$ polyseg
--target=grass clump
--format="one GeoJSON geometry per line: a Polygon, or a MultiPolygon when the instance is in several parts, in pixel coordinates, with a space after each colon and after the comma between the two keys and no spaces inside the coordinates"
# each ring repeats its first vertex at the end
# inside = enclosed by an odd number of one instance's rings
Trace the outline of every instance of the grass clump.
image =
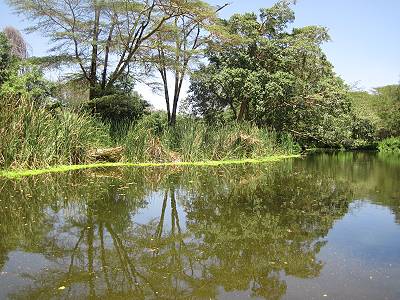
{"type": "Polygon", "coordinates": [[[202,121],[189,118],[180,118],[175,126],[171,127],[167,125],[167,118],[162,112],[144,117],[136,126],[130,128],[126,136],[124,145],[126,150],[126,156],[129,161],[136,161],[140,162],[149,161],[196,161],[219,160],[252,158],[263,157],[273,155],[280,155],[298,153],[298,147],[293,140],[290,135],[281,135],[279,138],[275,132],[246,123],[238,123],[212,126],[202,121]]]}

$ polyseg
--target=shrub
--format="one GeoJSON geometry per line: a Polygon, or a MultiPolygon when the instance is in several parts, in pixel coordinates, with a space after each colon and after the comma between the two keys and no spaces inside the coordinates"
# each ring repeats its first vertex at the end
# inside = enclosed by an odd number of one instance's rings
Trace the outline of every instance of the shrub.
{"type": "Polygon", "coordinates": [[[140,119],[143,115],[148,104],[142,99],[140,95],[136,93],[131,94],[115,94],[103,96],[99,98],[96,98],[88,102],[86,105],[93,113],[97,114],[104,120],[112,123],[127,122],[131,122],[140,119]]]}
{"type": "Polygon", "coordinates": [[[130,126],[143,117],[149,104],[136,92],[126,94],[120,93],[107,95],[88,101],[84,106],[90,111],[92,115],[98,117],[107,124],[110,124],[110,134],[114,141],[118,141],[124,138],[130,126]]]}
{"type": "Polygon", "coordinates": [[[380,141],[378,147],[380,152],[389,153],[389,152],[394,153],[400,153],[400,137],[393,137],[382,140],[381,143],[380,141]]]}

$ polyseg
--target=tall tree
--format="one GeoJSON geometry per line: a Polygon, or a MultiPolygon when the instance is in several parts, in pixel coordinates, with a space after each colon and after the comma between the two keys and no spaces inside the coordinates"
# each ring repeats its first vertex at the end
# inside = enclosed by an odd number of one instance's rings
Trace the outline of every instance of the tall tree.
{"type": "Polygon", "coordinates": [[[247,121],[272,128],[279,132],[290,132],[302,139],[330,145],[340,145],[347,139],[351,139],[350,105],[347,95],[347,89],[340,78],[335,75],[332,67],[321,48],[321,44],[329,40],[326,28],[315,26],[290,29],[289,25],[294,21],[295,16],[291,6],[293,1],[282,0],[270,8],[262,9],[259,15],[253,13],[237,14],[224,22],[227,31],[234,37],[230,42],[216,38],[207,50],[208,64],[201,67],[192,77],[188,101],[194,113],[211,119],[228,117],[239,122],[247,121]]]}
{"type": "Polygon", "coordinates": [[[69,63],[74,62],[78,68],[80,76],[85,79],[90,88],[90,99],[105,95],[115,82],[130,73],[135,66],[137,55],[143,44],[159,30],[165,22],[187,13],[187,9],[194,0],[119,0],[115,1],[95,0],[8,0],[8,2],[17,12],[26,16],[34,22],[33,26],[29,27],[27,31],[42,31],[54,44],[52,51],[58,58],[69,63]]]}
{"type": "Polygon", "coordinates": [[[174,125],[176,121],[177,111],[183,83],[185,77],[190,70],[190,65],[194,60],[199,59],[204,47],[211,36],[220,33],[220,29],[217,24],[218,22],[217,13],[229,4],[215,8],[200,0],[195,0],[187,9],[191,13],[184,15],[178,16],[166,22],[161,29],[153,37],[149,46],[150,50],[150,62],[154,64],[161,78],[169,124],[174,125]],[[170,89],[170,81],[172,81],[173,89],[170,89]]]}
{"type": "MultiPolygon", "coordinates": [[[[211,95],[211,103],[217,99],[223,99],[224,105],[228,105],[237,121],[243,121],[250,118],[251,102],[256,100],[259,95],[264,89],[261,80],[268,74],[276,72],[282,50],[279,43],[283,36],[285,36],[287,27],[294,19],[294,13],[290,6],[293,1],[284,0],[267,9],[261,9],[259,17],[254,13],[237,14],[224,22],[226,30],[233,38],[227,42],[218,38],[213,41],[208,50],[208,56],[210,64],[207,68],[212,75],[211,84],[213,91],[211,95]]],[[[195,88],[196,84],[191,87],[195,88]]]]}

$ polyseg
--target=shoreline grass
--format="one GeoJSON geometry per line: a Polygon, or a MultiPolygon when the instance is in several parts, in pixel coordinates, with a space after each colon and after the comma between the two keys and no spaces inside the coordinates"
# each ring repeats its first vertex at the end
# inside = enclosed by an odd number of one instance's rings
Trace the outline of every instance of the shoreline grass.
{"type": "Polygon", "coordinates": [[[157,167],[180,166],[190,166],[194,167],[205,166],[213,166],[245,164],[252,164],[281,161],[285,159],[302,157],[299,155],[272,155],[265,157],[259,158],[239,159],[211,161],[178,162],[165,162],[131,163],[127,162],[105,163],[99,163],[75,165],[62,165],[39,169],[26,169],[6,170],[0,171],[0,178],[17,179],[24,177],[34,176],[52,173],[61,173],[80,170],[101,168],[118,167],[157,167]]]}

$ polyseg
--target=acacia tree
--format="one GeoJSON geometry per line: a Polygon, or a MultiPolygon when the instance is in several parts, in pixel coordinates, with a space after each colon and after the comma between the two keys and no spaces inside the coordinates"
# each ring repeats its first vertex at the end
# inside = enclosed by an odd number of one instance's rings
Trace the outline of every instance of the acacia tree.
{"type": "Polygon", "coordinates": [[[221,33],[221,28],[217,25],[218,21],[217,14],[220,10],[227,6],[228,4],[215,8],[200,0],[191,3],[190,14],[177,16],[167,21],[163,26],[152,38],[149,45],[149,51],[147,60],[154,65],[161,78],[169,124],[174,125],[176,121],[177,111],[183,83],[185,77],[190,69],[190,65],[195,59],[199,59],[204,47],[212,35],[217,35],[221,33]],[[169,75],[172,75],[173,89],[172,94],[169,85],[169,75]]]}
{"type": "Polygon", "coordinates": [[[8,0],[9,4],[15,8],[16,12],[24,15],[36,23],[28,28],[28,32],[39,31],[49,38],[55,44],[51,50],[55,55],[52,60],[62,61],[70,64],[72,62],[76,64],[79,76],[85,79],[90,89],[89,98],[92,99],[106,94],[116,82],[131,72],[137,62],[137,54],[144,43],[151,37],[169,20],[187,14],[193,0],[118,0],[114,1],[98,0],[8,0]]]}

